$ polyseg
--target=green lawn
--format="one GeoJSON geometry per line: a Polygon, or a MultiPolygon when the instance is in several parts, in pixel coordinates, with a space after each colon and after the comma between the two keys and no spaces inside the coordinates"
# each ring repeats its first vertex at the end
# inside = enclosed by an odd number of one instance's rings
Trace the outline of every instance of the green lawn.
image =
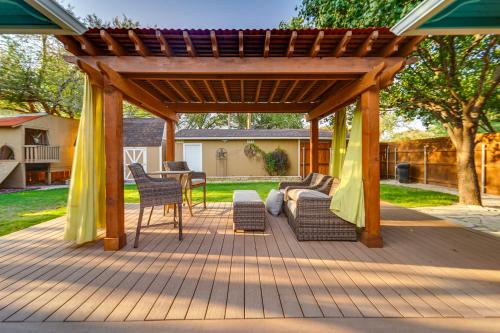
{"type": "MultiPolygon", "coordinates": [[[[0,194],[0,236],[64,215],[66,211],[66,205],[67,189],[37,190],[4,194],[0,194]]],[[[449,205],[458,201],[457,196],[448,194],[383,184],[381,188],[381,200],[407,207],[419,207],[449,205]]],[[[253,183],[233,183],[207,184],[207,202],[230,202],[232,198],[232,192],[236,189],[256,189],[264,200],[271,188],[277,188],[277,183],[267,182],[253,183]]],[[[125,201],[129,203],[139,203],[139,196],[135,186],[128,183],[125,187],[125,201]]],[[[198,202],[202,197],[201,189],[194,189],[193,194],[193,199],[198,202]]]]}
{"type": "Polygon", "coordinates": [[[426,207],[450,205],[454,203],[458,202],[458,196],[450,194],[432,191],[411,188],[394,185],[381,184],[380,192],[381,200],[391,203],[410,208],[415,207],[426,207]]]}

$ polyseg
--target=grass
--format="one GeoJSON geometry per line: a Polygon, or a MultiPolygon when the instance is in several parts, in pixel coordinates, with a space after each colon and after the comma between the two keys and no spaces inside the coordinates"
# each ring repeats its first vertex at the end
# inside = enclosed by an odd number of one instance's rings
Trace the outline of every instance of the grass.
{"type": "Polygon", "coordinates": [[[418,207],[426,207],[450,205],[454,203],[458,202],[458,196],[446,193],[424,190],[400,186],[395,185],[381,184],[380,191],[381,200],[405,207],[409,208],[418,207]]]}
{"type": "MultiPolygon", "coordinates": [[[[11,233],[54,218],[62,216],[66,213],[66,200],[69,189],[37,190],[0,194],[0,236],[11,233]]],[[[449,205],[459,201],[457,196],[443,193],[409,188],[392,185],[381,184],[381,200],[405,207],[423,207],[449,205]]],[[[207,185],[207,202],[232,202],[232,191],[236,189],[247,190],[256,190],[264,200],[270,190],[278,187],[276,182],[255,182],[253,183],[224,183],[207,185]]],[[[135,184],[126,184],[124,194],[126,203],[139,203],[139,197],[135,184]]],[[[202,199],[202,190],[198,188],[193,191],[193,200],[197,202],[202,199]]]]}

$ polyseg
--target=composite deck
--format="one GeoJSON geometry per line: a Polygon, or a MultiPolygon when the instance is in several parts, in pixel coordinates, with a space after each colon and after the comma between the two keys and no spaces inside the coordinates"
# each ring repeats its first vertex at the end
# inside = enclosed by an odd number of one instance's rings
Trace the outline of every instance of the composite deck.
{"type": "MultiPolygon", "coordinates": [[[[500,239],[468,230],[414,211],[387,205],[382,207],[384,249],[369,249],[358,242],[297,242],[284,217],[269,217],[265,233],[233,233],[231,221],[231,207],[229,203],[214,203],[205,210],[195,208],[195,217],[185,216],[184,241],[178,242],[176,231],[169,225],[143,229],[139,249],[132,248],[137,209],[133,204],[127,207],[128,246],[117,252],[104,252],[101,240],[78,248],[62,240],[64,218],[56,219],[0,238],[0,321],[131,321],[185,319],[362,317],[419,318],[461,317],[465,318],[500,317],[500,239]]],[[[158,209],[153,216],[152,225],[167,220],[158,209]]]]}

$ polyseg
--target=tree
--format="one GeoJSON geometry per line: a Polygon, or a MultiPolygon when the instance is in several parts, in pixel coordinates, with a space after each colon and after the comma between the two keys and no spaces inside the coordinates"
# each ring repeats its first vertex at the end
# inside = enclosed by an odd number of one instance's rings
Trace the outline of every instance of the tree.
{"type": "MultiPolygon", "coordinates": [[[[45,112],[54,115],[73,118],[78,117],[81,109],[83,86],[83,75],[77,67],[66,62],[63,57],[66,53],[61,43],[51,36],[31,35],[0,35],[0,108],[23,113],[45,112]]],[[[133,20],[126,16],[113,18],[111,22],[105,22],[93,14],[86,17],[83,21],[90,27],[104,27],[133,28],[139,26],[139,22],[133,20]]],[[[151,115],[145,111],[133,105],[124,103],[124,116],[146,117],[151,115]]]]}
{"type": "MultiPolygon", "coordinates": [[[[475,136],[479,128],[489,131],[494,130],[490,121],[498,121],[498,86],[500,82],[499,51],[498,37],[491,35],[480,36],[433,36],[426,39],[419,47],[417,54],[418,60],[397,76],[394,83],[387,93],[382,93],[382,104],[386,107],[397,108],[398,113],[409,119],[419,118],[427,124],[437,121],[445,128],[457,151],[458,184],[460,203],[464,204],[481,205],[481,199],[474,159],[475,136]]],[[[304,0],[298,9],[298,15],[290,21],[289,26],[347,27],[392,26],[420,1],[381,0],[359,1],[354,7],[349,0],[304,0]]]]}
{"type": "Polygon", "coordinates": [[[0,39],[0,107],[9,110],[32,113],[37,112],[44,112],[55,115],[69,117],[78,116],[81,106],[83,76],[78,68],[65,62],[62,57],[65,52],[61,44],[51,37],[38,35],[28,36],[22,36],[2,35],[0,39]]]}

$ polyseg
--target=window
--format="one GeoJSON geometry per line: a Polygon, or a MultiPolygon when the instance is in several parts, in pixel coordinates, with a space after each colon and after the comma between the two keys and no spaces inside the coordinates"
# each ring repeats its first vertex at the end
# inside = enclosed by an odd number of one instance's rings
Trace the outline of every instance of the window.
{"type": "Polygon", "coordinates": [[[46,130],[34,129],[27,128],[26,130],[25,128],[25,145],[49,145],[48,139],[48,135],[46,130]]]}

